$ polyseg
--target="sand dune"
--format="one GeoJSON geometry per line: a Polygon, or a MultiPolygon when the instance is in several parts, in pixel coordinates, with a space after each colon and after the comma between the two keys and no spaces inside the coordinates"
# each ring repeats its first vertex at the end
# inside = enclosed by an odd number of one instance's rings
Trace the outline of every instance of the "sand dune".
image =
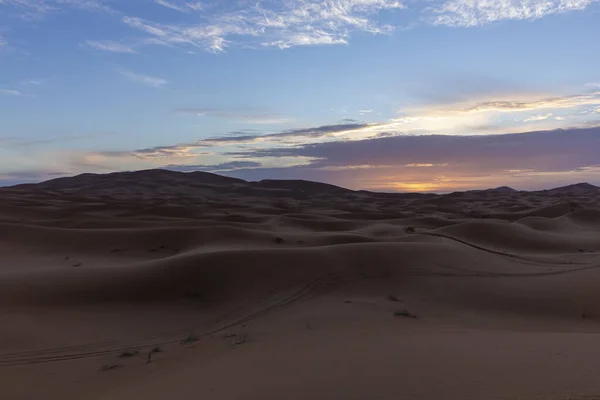
{"type": "Polygon", "coordinates": [[[88,174],[41,183],[0,189],[0,311],[3,323],[0,332],[0,399],[162,399],[168,397],[218,399],[591,399],[600,393],[597,341],[600,327],[600,188],[585,184],[536,192],[519,192],[506,188],[437,195],[371,193],[306,181],[247,182],[205,173],[184,174],[167,171],[144,171],[103,175],[88,174]]]}

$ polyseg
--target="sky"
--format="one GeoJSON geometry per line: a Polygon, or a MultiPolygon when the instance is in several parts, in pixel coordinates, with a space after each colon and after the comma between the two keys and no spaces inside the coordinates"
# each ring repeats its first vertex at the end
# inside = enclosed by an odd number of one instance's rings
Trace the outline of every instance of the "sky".
{"type": "Polygon", "coordinates": [[[600,0],[128,0],[0,0],[0,185],[34,182],[82,173],[164,168],[180,171],[200,170],[248,179],[302,179],[328,182],[353,189],[438,192],[506,186],[527,190],[548,188],[586,181],[600,186],[600,31],[600,0]]]}

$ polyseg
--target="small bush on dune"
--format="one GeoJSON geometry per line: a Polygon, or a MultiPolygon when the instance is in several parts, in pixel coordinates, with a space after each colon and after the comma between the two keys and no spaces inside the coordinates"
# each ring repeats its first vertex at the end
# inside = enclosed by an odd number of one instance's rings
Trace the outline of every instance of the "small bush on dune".
{"type": "Polygon", "coordinates": [[[139,354],[139,351],[135,350],[129,350],[131,351],[126,351],[121,353],[119,356],[119,358],[128,358],[133,357],[139,354]]]}
{"type": "Polygon", "coordinates": [[[154,347],[153,349],[148,352],[147,364],[152,362],[152,355],[158,353],[162,352],[162,349],[159,347],[154,347]]]}
{"type": "Polygon", "coordinates": [[[117,369],[123,367],[123,365],[121,364],[108,364],[103,366],[99,369],[103,372],[112,370],[117,369]]]}
{"type": "Polygon", "coordinates": [[[394,316],[399,317],[404,317],[408,318],[419,319],[419,316],[410,312],[409,311],[405,309],[405,310],[394,311],[394,316]]]}
{"type": "Polygon", "coordinates": [[[191,332],[187,337],[182,340],[181,344],[185,345],[186,344],[191,344],[196,342],[199,341],[199,337],[193,332],[191,332]]]}
{"type": "Polygon", "coordinates": [[[248,338],[246,334],[238,334],[240,335],[236,335],[234,345],[240,345],[248,342],[248,338]]]}

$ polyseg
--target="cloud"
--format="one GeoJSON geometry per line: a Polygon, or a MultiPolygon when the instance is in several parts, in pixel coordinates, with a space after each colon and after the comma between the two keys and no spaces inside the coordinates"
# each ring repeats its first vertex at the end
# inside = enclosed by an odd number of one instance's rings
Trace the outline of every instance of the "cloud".
{"type": "MultiPolygon", "coordinates": [[[[515,96],[516,100],[499,98],[468,103],[437,105],[419,108],[386,122],[370,123],[348,120],[336,124],[278,131],[248,130],[186,142],[127,151],[96,152],[92,158],[80,159],[81,166],[92,162],[96,165],[139,165],[154,167],[169,165],[196,165],[206,169],[216,164],[221,168],[231,162],[248,162],[261,163],[260,167],[244,166],[245,170],[275,171],[274,167],[312,168],[326,174],[355,169],[365,176],[367,170],[390,174],[396,170],[411,176],[419,175],[422,179],[440,170],[455,170],[455,162],[480,172],[478,163],[489,164],[495,159],[489,151],[482,151],[475,144],[494,147],[499,155],[508,160],[517,153],[517,161],[527,158],[524,149],[532,154],[536,152],[532,145],[511,147],[502,141],[495,143],[493,139],[510,137],[521,140],[532,136],[550,138],[548,133],[533,135],[532,125],[539,131],[565,125],[559,121],[568,116],[571,126],[600,125],[600,121],[594,121],[595,112],[577,115],[588,104],[597,102],[595,93],[585,94],[547,97],[515,96]],[[548,107],[557,106],[561,114],[552,109],[551,113],[541,114],[533,112],[548,107]],[[506,113],[521,113],[518,118],[500,118],[506,113]],[[503,135],[511,131],[515,133],[523,132],[524,137],[503,135]],[[486,155],[482,158],[474,157],[469,153],[486,155]]],[[[177,110],[181,112],[236,120],[255,121],[273,118],[278,116],[267,109],[238,109],[198,108],[177,110]]],[[[384,175],[375,182],[363,179],[353,183],[350,174],[343,183],[355,187],[384,188],[384,175]]],[[[503,169],[532,169],[527,166],[504,165],[503,169]]],[[[542,158],[553,152],[537,156],[539,168],[542,158]]],[[[590,141],[585,149],[596,148],[590,141]]],[[[551,156],[552,162],[556,164],[559,157],[551,156]]],[[[540,140],[540,149],[547,149],[540,140]]],[[[574,135],[580,135],[576,129],[574,135]]]]}
{"type": "MultiPolygon", "coordinates": [[[[107,151],[57,155],[56,159],[68,166],[65,170],[97,170],[154,168],[168,166],[232,172],[258,177],[262,174],[307,174],[306,179],[333,179],[333,183],[351,187],[384,190],[417,189],[429,181],[427,188],[480,184],[473,180],[456,183],[460,172],[465,176],[492,174],[498,181],[503,176],[516,176],[513,170],[553,173],[558,166],[564,171],[600,164],[596,154],[598,130],[572,129],[561,131],[544,131],[563,124],[555,119],[567,117],[571,126],[600,125],[598,114],[589,105],[597,101],[595,92],[564,96],[549,96],[516,95],[507,98],[485,99],[468,103],[436,105],[417,108],[387,122],[371,123],[348,120],[336,124],[284,130],[246,130],[184,142],[131,150],[107,151]],[[454,183],[431,183],[428,179],[447,179],[451,176],[454,183]],[[405,177],[412,186],[398,186],[398,177],[405,177]],[[557,106],[546,113],[539,113],[540,109],[557,106]],[[577,117],[583,108],[591,111],[577,117]],[[502,117],[508,113],[512,118],[502,117]]],[[[183,113],[244,121],[266,121],[281,117],[266,108],[198,108],[176,110],[183,113]]]]}
{"type": "Polygon", "coordinates": [[[326,31],[315,29],[307,29],[307,31],[301,33],[291,34],[284,39],[267,42],[263,42],[262,45],[266,47],[274,46],[282,49],[286,49],[297,46],[331,45],[342,44],[348,44],[348,36],[346,32],[341,32],[336,35],[326,31]]]}
{"type": "Polygon", "coordinates": [[[569,108],[586,105],[600,104],[600,91],[596,91],[591,93],[579,94],[568,96],[544,98],[530,101],[508,101],[502,100],[481,102],[457,111],[473,113],[486,112],[514,112],[531,111],[541,109],[548,109],[569,108]]]}
{"type": "Polygon", "coordinates": [[[327,125],[316,127],[287,130],[273,134],[260,134],[210,138],[195,142],[196,145],[209,146],[256,143],[256,142],[269,143],[285,143],[292,140],[304,142],[338,137],[348,139],[353,134],[369,128],[377,126],[379,124],[355,123],[343,123],[345,124],[327,125]]]}
{"type": "Polygon", "coordinates": [[[478,187],[485,188],[509,184],[521,188],[534,188],[555,186],[561,183],[566,184],[584,180],[600,183],[600,176],[592,166],[600,166],[600,127],[583,129],[568,129],[499,135],[473,136],[426,135],[420,136],[401,136],[346,142],[342,141],[312,144],[283,149],[278,148],[237,153],[237,157],[246,156],[253,160],[261,161],[261,157],[300,157],[314,160],[311,164],[287,168],[263,168],[238,171],[231,175],[245,179],[271,178],[290,179],[296,177],[329,182],[357,189],[364,188],[375,190],[446,191],[478,187]]]}
{"type": "Polygon", "coordinates": [[[104,152],[103,155],[120,156],[133,156],[139,159],[145,160],[150,159],[167,159],[180,158],[195,157],[202,153],[195,152],[194,150],[199,147],[193,144],[177,144],[179,145],[163,146],[158,146],[150,148],[140,149],[130,152],[104,152]]]}
{"type": "Polygon", "coordinates": [[[131,53],[129,54],[137,53],[135,49],[131,46],[119,42],[109,41],[98,41],[88,40],[84,42],[84,45],[90,48],[97,50],[110,52],[121,53],[131,53]]]}
{"type": "MultiPolygon", "coordinates": [[[[527,118],[522,121],[524,122],[533,122],[546,120],[550,118],[555,118],[553,115],[552,113],[547,113],[549,114],[542,115],[538,115],[527,118]]],[[[556,118],[560,118],[561,117],[556,117],[556,118]]]]}
{"type": "Polygon", "coordinates": [[[153,87],[159,87],[163,86],[169,82],[166,80],[161,78],[139,73],[134,72],[126,70],[121,70],[120,73],[132,81],[153,87]]]}
{"type": "MultiPolygon", "coordinates": [[[[369,129],[369,124],[337,125],[284,131],[270,135],[252,135],[211,138],[185,143],[128,151],[83,152],[69,151],[58,152],[53,157],[56,170],[75,173],[86,172],[101,172],[164,167],[181,171],[199,170],[217,172],[225,172],[229,175],[249,180],[272,178],[281,179],[305,179],[328,182],[351,188],[385,191],[447,191],[508,185],[524,189],[549,187],[581,181],[600,184],[598,169],[600,162],[600,127],[581,129],[564,129],[496,135],[463,136],[455,135],[410,135],[378,136],[363,140],[347,140],[345,135],[358,129],[369,129]],[[303,135],[308,144],[300,142],[291,145],[284,139],[291,135],[303,135]]],[[[27,159],[39,160],[37,156],[27,159]]]]}
{"type": "Polygon", "coordinates": [[[200,116],[212,117],[230,120],[240,121],[253,124],[281,124],[289,121],[289,119],[285,118],[278,114],[273,113],[268,110],[258,108],[250,109],[227,109],[205,108],[184,108],[176,110],[179,113],[200,116]]]}
{"type": "Polygon", "coordinates": [[[441,167],[443,167],[449,165],[446,163],[441,164],[423,163],[410,163],[403,166],[406,166],[404,167],[421,168],[441,167]]]}
{"type": "Polygon", "coordinates": [[[470,136],[440,135],[397,136],[355,141],[338,141],[285,148],[277,148],[239,153],[238,156],[245,155],[253,158],[268,157],[291,157],[298,156],[319,159],[318,166],[371,165],[384,165],[411,166],[427,164],[440,165],[451,165],[459,161],[463,166],[469,164],[476,169],[478,164],[503,166],[501,168],[530,168],[539,167],[542,159],[546,168],[568,158],[569,167],[597,164],[600,158],[596,145],[600,146],[600,127],[583,129],[564,129],[513,134],[470,136]]]}
{"type": "Polygon", "coordinates": [[[183,48],[188,53],[196,48],[215,53],[222,52],[232,47],[255,48],[275,47],[283,49],[299,46],[333,45],[348,44],[357,33],[382,35],[424,24],[460,27],[479,26],[502,20],[538,19],[548,15],[586,9],[599,0],[438,0],[420,1],[376,0],[276,0],[207,2],[176,0],[151,0],[155,5],[174,12],[169,14],[168,23],[162,18],[166,13],[160,13],[155,20],[146,15],[132,15],[130,8],[126,14],[115,10],[119,2],[108,0],[0,0],[0,8],[5,7],[15,11],[26,19],[38,19],[50,14],[71,9],[106,12],[117,15],[125,25],[143,33],[142,38],[136,38],[135,46],[124,45],[119,41],[114,42],[98,40],[87,45],[98,50],[129,53],[141,46],[160,45],[183,48]],[[389,18],[390,14],[402,12],[407,9],[406,18],[398,19],[389,18]]]}
{"type": "Polygon", "coordinates": [[[0,6],[11,7],[11,6],[20,9],[24,12],[29,13],[29,15],[41,15],[56,9],[52,4],[43,0],[0,0],[0,6]]]}
{"type": "Polygon", "coordinates": [[[435,25],[443,25],[457,27],[468,27],[479,26],[502,20],[535,20],[549,15],[584,9],[591,5],[594,0],[447,0],[441,4],[428,8],[433,15],[426,18],[435,25]]]}
{"type": "Polygon", "coordinates": [[[140,46],[159,45],[181,47],[188,53],[196,48],[215,53],[226,51],[230,47],[254,48],[277,47],[283,49],[299,46],[331,45],[348,44],[357,33],[382,35],[424,24],[459,27],[479,26],[502,20],[531,20],[554,14],[586,9],[600,0],[436,0],[420,1],[376,0],[276,0],[207,2],[176,0],[152,0],[153,4],[176,12],[169,14],[169,21],[142,16],[122,13],[115,9],[121,3],[113,0],[0,0],[0,6],[14,11],[25,19],[39,19],[47,15],[68,10],[81,10],[110,13],[118,16],[125,25],[144,33],[143,37],[136,39],[135,46],[125,45],[120,42],[97,40],[85,44],[97,50],[130,53],[140,46]],[[402,12],[409,8],[405,19],[389,19],[390,13],[402,12]]]}
{"type": "MultiPolygon", "coordinates": [[[[112,13],[114,12],[114,9],[107,5],[107,2],[102,0],[53,0],[57,5],[68,6],[85,10],[100,11],[112,13]]],[[[46,0],[50,2],[52,0],[46,0]]]]}
{"type": "Polygon", "coordinates": [[[377,129],[388,132],[416,133],[459,134],[465,135],[532,131],[531,123],[540,129],[549,129],[568,126],[559,122],[569,120],[570,126],[587,123],[585,107],[600,105],[600,91],[579,94],[556,96],[544,96],[522,93],[508,94],[503,96],[478,94],[480,98],[473,101],[467,101],[463,99],[457,102],[406,107],[400,110],[397,117],[392,118],[387,124],[383,124],[377,129]],[[515,114],[519,118],[511,118],[510,114],[515,114]],[[539,111],[549,111],[543,115],[539,111]]]}
{"type": "Polygon", "coordinates": [[[400,26],[387,23],[386,13],[406,9],[406,4],[396,0],[293,0],[281,1],[269,0],[253,2],[224,2],[218,6],[208,3],[172,0],[153,0],[157,4],[178,12],[183,16],[193,13],[201,23],[190,23],[189,19],[167,23],[146,19],[132,15],[124,17],[122,22],[148,35],[142,40],[145,45],[162,45],[200,48],[210,52],[221,52],[232,46],[255,47],[277,47],[283,49],[300,46],[348,44],[354,34],[361,32],[377,35],[388,34],[399,28],[426,23],[436,25],[463,27],[479,26],[502,20],[521,19],[536,19],[553,14],[585,9],[598,0],[432,0],[426,3],[410,2],[410,8],[416,11],[417,17],[400,26]]]}
{"type": "Polygon", "coordinates": [[[204,5],[200,2],[186,2],[180,5],[173,2],[168,1],[164,0],[154,0],[155,3],[170,9],[184,13],[188,13],[192,11],[199,11],[204,9],[204,5]]]}
{"type": "Polygon", "coordinates": [[[0,94],[8,95],[13,96],[22,96],[25,95],[21,92],[17,90],[9,89],[0,89],[0,94]]]}
{"type": "Polygon", "coordinates": [[[181,45],[196,47],[213,52],[223,51],[232,44],[243,44],[244,46],[289,48],[295,46],[342,44],[347,42],[353,32],[361,31],[373,34],[384,34],[393,31],[394,27],[377,22],[380,12],[405,8],[401,2],[394,0],[333,0],[327,1],[305,0],[272,1],[256,2],[250,7],[244,2],[231,2],[221,9],[204,10],[200,3],[181,2],[158,0],[157,3],[178,11],[187,12],[191,10],[201,13],[208,22],[194,25],[188,23],[174,24],[163,24],[132,16],[124,17],[123,23],[149,34],[146,44],[181,45]]]}
{"type": "Polygon", "coordinates": [[[175,4],[169,2],[165,0],[157,0],[153,1],[157,4],[158,4],[170,9],[182,12],[188,12],[189,10],[184,7],[179,6],[175,4]]]}
{"type": "Polygon", "coordinates": [[[225,154],[235,148],[242,149],[246,146],[255,146],[290,145],[290,143],[303,143],[305,138],[311,141],[333,137],[339,134],[343,137],[348,134],[372,125],[355,123],[315,127],[283,131],[273,134],[260,134],[253,131],[237,132],[242,135],[225,136],[203,139],[191,142],[125,151],[66,152],[56,154],[55,159],[69,171],[102,171],[107,172],[115,170],[132,169],[158,168],[166,165],[217,171],[234,170],[242,168],[255,168],[259,166],[274,166],[281,167],[308,164],[312,162],[312,158],[306,157],[263,157],[259,160],[249,160],[244,154],[238,159],[225,154]]]}
{"type": "Polygon", "coordinates": [[[114,9],[106,4],[106,2],[101,0],[0,0],[0,6],[9,7],[14,9],[25,19],[38,19],[43,17],[48,14],[70,8],[89,11],[97,11],[109,13],[115,13],[114,9]]]}
{"type": "Polygon", "coordinates": [[[102,137],[110,136],[112,134],[106,133],[93,133],[89,134],[84,134],[64,136],[55,136],[43,138],[26,138],[18,136],[0,137],[0,147],[5,150],[12,149],[34,148],[36,147],[61,143],[66,143],[92,139],[102,137]]]}
{"type": "Polygon", "coordinates": [[[190,158],[213,154],[212,150],[227,148],[231,150],[231,146],[236,146],[262,143],[268,145],[285,144],[292,140],[303,142],[307,140],[317,140],[334,136],[340,134],[348,134],[375,125],[362,123],[330,125],[308,128],[288,130],[272,134],[251,133],[254,131],[239,132],[235,135],[210,138],[184,143],[146,148],[129,151],[114,151],[100,152],[96,154],[108,157],[131,157],[142,160],[185,158],[190,158]]]}
{"type": "Polygon", "coordinates": [[[144,42],[150,45],[184,45],[201,48],[213,53],[224,51],[229,42],[223,37],[227,34],[247,35],[252,33],[242,26],[233,25],[216,25],[189,27],[148,22],[138,17],[126,17],[122,19],[125,24],[143,31],[150,35],[144,42]]]}

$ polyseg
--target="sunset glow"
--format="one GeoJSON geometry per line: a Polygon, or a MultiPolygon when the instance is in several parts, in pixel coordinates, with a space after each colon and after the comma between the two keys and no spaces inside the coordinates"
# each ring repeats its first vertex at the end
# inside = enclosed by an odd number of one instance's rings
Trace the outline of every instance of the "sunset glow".
{"type": "Polygon", "coordinates": [[[598,1],[493,1],[435,0],[426,3],[389,0],[263,1],[251,6],[246,2],[144,1],[138,4],[103,0],[0,0],[0,173],[0,186],[84,173],[160,168],[184,171],[202,170],[248,179],[312,179],[359,189],[402,191],[445,191],[506,185],[524,189],[548,187],[571,181],[600,181],[591,171],[600,161],[594,150],[600,135],[600,53],[591,50],[600,34],[598,1]],[[75,27],[67,34],[60,28],[66,24],[75,27]]]}

